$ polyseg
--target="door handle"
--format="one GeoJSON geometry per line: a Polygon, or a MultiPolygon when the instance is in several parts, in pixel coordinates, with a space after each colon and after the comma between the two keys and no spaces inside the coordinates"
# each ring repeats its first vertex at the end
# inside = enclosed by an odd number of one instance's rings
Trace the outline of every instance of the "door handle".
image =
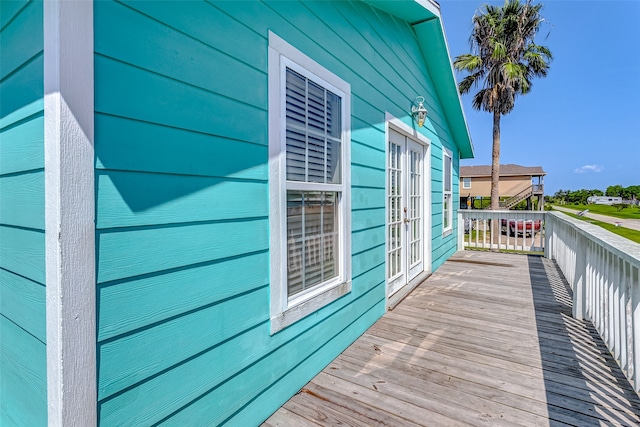
{"type": "Polygon", "coordinates": [[[404,223],[408,223],[406,224],[410,223],[410,219],[409,219],[405,217],[404,219],[404,223]]]}

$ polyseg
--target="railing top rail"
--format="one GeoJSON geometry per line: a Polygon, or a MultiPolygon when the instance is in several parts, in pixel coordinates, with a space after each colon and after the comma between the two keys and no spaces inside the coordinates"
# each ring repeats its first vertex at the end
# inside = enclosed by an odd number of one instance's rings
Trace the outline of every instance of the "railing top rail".
{"type": "Polygon", "coordinates": [[[475,218],[487,218],[492,217],[518,219],[544,219],[546,212],[542,211],[526,210],[500,210],[478,209],[462,209],[458,211],[462,214],[464,218],[474,217],[475,218]]]}
{"type": "Polygon", "coordinates": [[[611,232],[598,226],[573,218],[561,212],[546,212],[546,214],[561,222],[569,224],[575,228],[577,232],[592,240],[594,240],[599,244],[617,256],[635,265],[640,266],[640,244],[634,242],[611,232]]]}

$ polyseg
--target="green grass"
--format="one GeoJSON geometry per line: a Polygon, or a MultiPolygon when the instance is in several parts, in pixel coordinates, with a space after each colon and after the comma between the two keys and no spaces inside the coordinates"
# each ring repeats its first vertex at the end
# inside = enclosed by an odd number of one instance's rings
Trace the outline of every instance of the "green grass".
{"type": "Polygon", "coordinates": [[[608,205],[601,205],[593,204],[585,205],[579,204],[577,205],[558,205],[561,207],[582,211],[588,209],[590,213],[593,213],[605,215],[623,219],[640,219],[640,207],[630,205],[627,207],[618,211],[616,207],[608,205]]]}
{"type": "Polygon", "coordinates": [[[618,227],[613,224],[611,224],[583,217],[578,216],[570,213],[565,213],[565,214],[577,219],[599,226],[615,234],[633,241],[640,244],[640,231],[635,230],[622,227],[618,227]]]}

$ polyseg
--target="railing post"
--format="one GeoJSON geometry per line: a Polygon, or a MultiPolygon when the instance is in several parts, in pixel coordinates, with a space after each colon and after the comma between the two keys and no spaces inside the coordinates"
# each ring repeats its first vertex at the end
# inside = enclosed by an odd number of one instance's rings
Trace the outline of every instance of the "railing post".
{"type": "Polygon", "coordinates": [[[462,212],[458,211],[458,237],[457,250],[460,251],[464,251],[464,243],[465,225],[462,212]]]}
{"type": "Polygon", "coordinates": [[[588,247],[589,243],[587,238],[580,233],[578,233],[576,247],[572,249],[575,251],[575,268],[573,288],[573,301],[572,314],[575,319],[579,320],[583,320],[585,315],[586,307],[587,272],[589,268],[587,260],[588,247]]]}
{"type": "Polygon", "coordinates": [[[630,370],[633,381],[633,387],[636,392],[640,394],[640,276],[640,267],[636,266],[630,266],[628,281],[629,281],[630,302],[631,338],[630,346],[632,347],[633,360],[628,361],[633,364],[630,370]]]}
{"type": "Polygon", "coordinates": [[[546,214],[543,219],[544,223],[545,237],[544,253],[544,257],[550,259],[555,259],[554,253],[552,248],[553,242],[554,225],[555,219],[552,215],[546,214]]]}

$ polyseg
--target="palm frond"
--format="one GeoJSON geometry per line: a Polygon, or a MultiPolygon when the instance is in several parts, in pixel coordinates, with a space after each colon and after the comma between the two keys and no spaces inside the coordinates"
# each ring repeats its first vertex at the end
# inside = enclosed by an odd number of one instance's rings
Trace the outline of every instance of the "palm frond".
{"type": "Polygon", "coordinates": [[[481,67],[482,67],[482,59],[479,55],[464,54],[455,58],[453,64],[456,70],[461,71],[467,71],[472,72],[481,67]]]}
{"type": "Polygon", "coordinates": [[[454,67],[459,71],[468,73],[459,84],[460,93],[469,93],[474,86],[482,87],[473,97],[472,107],[476,109],[506,114],[513,110],[517,96],[530,92],[534,77],[546,77],[552,58],[549,48],[535,44],[535,38],[544,20],[541,14],[542,4],[533,4],[533,0],[506,0],[502,6],[484,5],[472,18],[473,28],[469,40],[473,54],[460,55],[454,62],[454,67]]]}

